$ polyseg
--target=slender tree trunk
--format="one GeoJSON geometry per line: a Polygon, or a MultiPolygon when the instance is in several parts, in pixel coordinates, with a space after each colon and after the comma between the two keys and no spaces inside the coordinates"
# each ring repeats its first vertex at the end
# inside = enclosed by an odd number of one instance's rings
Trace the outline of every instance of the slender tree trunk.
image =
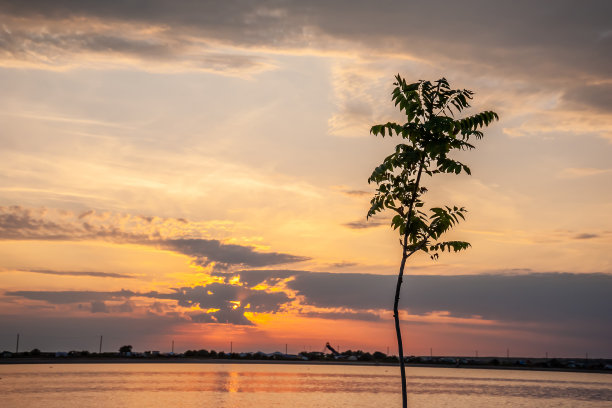
{"type": "MultiPolygon", "coordinates": [[[[402,259],[397,279],[393,309],[394,313],[394,319],[398,348],[398,355],[400,362],[400,367],[402,386],[402,407],[407,408],[407,390],[404,358],[403,351],[403,345],[399,317],[399,303],[401,288],[406,261],[415,251],[407,253],[408,242],[408,238],[410,231],[410,225],[412,214],[417,197],[422,171],[424,166],[425,156],[423,155],[420,161],[418,173],[411,199],[409,205],[407,217],[407,223],[403,239],[402,248],[402,259]]],[[[427,242],[425,240],[421,246],[427,242]]]]}
{"type": "Polygon", "coordinates": [[[422,248],[427,242],[426,238],[418,247],[418,248],[410,252],[406,252],[407,242],[407,237],[405,237],[403,254],[397,281],[395,294],[394,307],[394,318],[400,363],[400,367],[402,384],[402,394],[403,408],[407,408],[407,392],[406,383],[405,366],[403,352],[403,345],[399,317],[399,298],[404,271],[407,259],[422,248]]]}
{"type": "Polygon", "coordinates": [[[398,350],[400,365],[402,388],[402,407],[407,408],[407,390],[404,358],[403,353],[403,346],[398,309],[401,287],[403,280],[403,275],[406,262],[408,256],[404,249],[396,286],[394,305],[393,312],[394,310],[394,319],[398,346],[398,350]]]}

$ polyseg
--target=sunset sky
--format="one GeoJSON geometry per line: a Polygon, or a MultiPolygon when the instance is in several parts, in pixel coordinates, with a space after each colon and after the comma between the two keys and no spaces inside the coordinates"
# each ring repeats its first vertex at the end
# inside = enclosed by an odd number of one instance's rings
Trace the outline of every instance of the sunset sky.
{"type": "Polygon", "coordinates": [[[474,90],[473,111],[495,110],[499,115],[475,150],[455,156],[471,165],[472,175],[428,177],[426,206],[459,205],[468,208],[468,218],[449,237],[470,241],[473,247],[466,253],[410,259],[401,303],[406,355],[478,355],[570,356],[612,357],[612,3],[608,1],[190,1],[0,0],[0,350],[14,351],[18,332],[21,350],[97,350],[100,334],[107,352],[131,343],[136,351],[163,350],[207,349],[245,351],[321,351],[327,341],[346,349],[397,353],[391,310],[401,248],[386,216],[365,220],[374,189],[366,180],[396,142],[369,135],[370,125],[402,119],[389,99],[397,72],[410,81],[447,77],[452,87],[474,90]]]}

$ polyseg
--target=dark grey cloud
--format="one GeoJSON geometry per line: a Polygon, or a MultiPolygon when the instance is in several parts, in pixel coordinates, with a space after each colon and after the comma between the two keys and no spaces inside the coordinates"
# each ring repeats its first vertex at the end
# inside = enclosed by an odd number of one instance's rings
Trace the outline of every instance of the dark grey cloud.
{"type": "Polygon", "coordinates": [[[34,239],[57,240],[68,239],[74,231],[74,227],[67,225],[63,225],[53,221],[44,219],[30,209],[18,206],[12,206],[8,207],[0,207],[0,239],[5,240],[17,240],[34,239]]]}
{"type": "MultiPolygon", "coordinates": [[[[169,34],[186,33],[208,39],[244,46],[262,45],[274,47],[309,47],[319,35],[324,48],[323,38],[346,40],[378,50],[382,44],[393,44],[395,51],[409,52],[419,56],[440,58],[453,63],[453,67],[460,67],[466,62],[478,64],[480,71],[499,71],[528,78],[536,74],[541,80],[554,81],[576,78],[575,74],[600,77],[608,77],[612,50],[612,37],[609,17],[612,13],[612,4],[605,0],[592,0],[587,3],[575,0],[560,0],[553,3],[522,0],[501,3],[482,0],[453,1],[373,2],[343,0],[331,2],[323,0],[301,1],[274,0],[253,2],[246,0],[207,2],[154,0],[143,3],[139,0],[104,2],[71,0],[47,1],[43,0],[19,1],[1,0],[0,7],[7,16],[59,19],[74,17],[87,17],[105,20],[161,25],[167,28],[169,34]]],[[[148,53],[147,45],[122,44],[116,39],[97,39],[91,47],[141,48],[148,53]]]]}
{"type": "Polygon", "coordinates": [[[303,296],[305,303],[324,308],[344,308],[356,310],[385,309],[390,309],[393,299],[389,303],[390,295],[392,295],[394,276],[353,273],[307,273],[303,272],[295,275],[293,280],[288,283],[288,287],[297,291],[298,295],[303,296]]]}
{"type": "MultiPolygon", "coordinates": [[[[242,286],[220,283],[214,283],[204,286],[175,288],[166,294],[154,291],[148,292],[137,292],[126,290],[105,292],[87,291],[6,291],[5,296],[41,301],[56,305],[76,304],[89,303],[91,313],[128,313],[134,310],[130,299],[137,298],[146,298],[160,300],[174,300],[178,305],[189,308],[196,306],[202,309],[220,309],[209,313],[191,315],[198,322],[204,322],[229,323],[243,325],[252,323],[244,316],[244,312],[275,313],[281,310],[291,299],[285,292],[269,292],[257,290],[242,286]],[[108,301],[123,301],[122,305],[107,304],[108,301]]],[[[151,311],[160,314],[174,313],[174,310],[168,310],[155,301],[151,307],[151,311]]]]}
{"type": "Polygon", "coordinates": [[[161,59],[173,56],[173,52],[169,44],[158,44],[144,40],[134,40],[118,36],[99,35],[67,34],[61,34],[46,32],[40,33],[24,32],[11,29],[10,31],[0,30],[0,50],[10,53],[12,57],[17,59],[26,58],[28,54],[44,52],[52,58],[63,53],[77,51],[108,52],[126,55],[136,55],[146,57],[155,57],[161,59]]]}
{"type": "Polygon", "coordinates": [[[186,287],[174,289],[172,293],[162,293],[152,292],[140,294],[142,296],[160,299],[169,299],[176,300],[179,305],[186,307],[198,306],[203,309],[218,308],[225,309],[234,307],[233,301],[241,301],[241,307],[251,306],[249,310],[257,312],[269,312],[273,313],[279,311],[282,306],[291,299],[283,292],[274,292],[270,293],[241,286],[221,283],[212,283],[206,286],[186,287]]]}
{"type": "Polygon", "coordinates": [[[218,240],[194,238],[190,239],[182,238],[178,239],[162,238],[159,232],[155,231],[149,235],[127,231],[113,224],[96,224],[82,220],[87,218],[87,213],[80,214],[78,223],[70,220],[54,221],[47,219],[43,212],[17,206],[10,207],[0,207],[0,240],[64,240],[69,241],[92,240],[103,240],[118,243],[128,243],[154,246],[193,257],[198,264],[207,265],[214,262],[217,268],[226,269],[231,266],[239,265],[249,267],[260,267],[299,262],[311,259],[307,257],[275,252],[261,252],[250,246],[223,243],[218,240]]]}
{"type": "MultiPolygon", "coordinates": [[[[412,314],[425,315],[436,312],[448,312],[451,316],[468,318],[476,316],[491,320],[537,322],[570,322],[589,321],[604,324],[612,323],[609,311],[612,307],[612,301],[609,296],[612,290],[612,274],[532,273],[508,273],[499,274],[444,276],[434,275],[409,275],[405,277],[400,305],[412,314]]],[[[303,303],[321,308],[343,309],[350,313],[368,313],[372,310],[391,310],[396,276],[353,273],[318,273],[302,271],[276,270],[239,271],[244,286],[216,283],[203,286],[177,288],[168,293],[150,292],[137,292],[126,290],[111,292],[79,291],[6,291],[5,295],[43,301],[54,304],[85,303],[124,300],[139,297],[156,299],[175,300],[177,304],[186,307],[198,306],[203,309],[236,310],[236,304],[231,301],[240,301],[240,309],[250,305],[249,311],[273,313],[283,309],[292,300],[285,292],[269,292],[250,289],[255,285],[265,282],[272,284],[290,278],[287,284],[288,288],[294,290],[303,303]]]]}
{"type": "MultiPolygon", "coordinates": [[[[446,74],[459,77],[476,75],[516,81],[515,96],[544,93],[562,94],[562,107],[573,109],[595,109],[603,113],[612,111],[609,80],[612,63],[612,29],[608,15],[612,15],[612,3],[606,0],[592,0],[586,3],[576,0],[558,0],[553,3],[522,0],[501,3],[482,0],[451,1],[447,0],[400,2],[387,0],[375,2],[345,0],[333,1],[266,0],[262,1],[234,0],[211,2],[152,0],[145,4],[138,0],[124,1],[28,0],[20,1],[0,0],[0,19],[7,29],[0,28],[0,58],[29,61],[37,63],[60,64],[63,55],[84,53],[114,54],[146,62],[147,69],[155,69],[159,63],[203,69],[224,74],[234,72],[259,72],[275,64],[257,55],[248,55],[248,49],[301,49],[314,52],[341,44],[343,53],[347,43],[354,44],[355,55],[368,59],[387,44],[386,52],[408,54],[433,62],[433,66],[444,67],[446,74]],[[74,22],[89,17],[118,27],[113,33],[71,27],[67,24],[45,25],[43,21],[65,21],[72,18],[74,22]],[[132,25],[164,27],[161,31],[145,38],[122,31],[132,25]],[[234,54],[215,51],[213,44],[240,47],[242,51],[234,54]],[[189,52],[191,45],[200,51],[189,52]]],[[[350,99],[339,112],[345,118],[363,118],[370,114],[371,106],[350,99]]],[[[359,228],[362,223],[349,223],[349,227],[359,228]]]]}
{"type": "Polygon", "coordinates": [[[375,4],[367,2],[327,2],[322,0],[307,3],[297,2],[289,6],[296,15],[304,16],[318,28],[329,35],[349,40],[357,40],[372,46],[384,39],[396,39],[393,43],[398,50],[409,51],[421,56],[430,57],[434,56],[454,62],[455,69],[466,62],[478,64],[481,71],[501,71],[512,76],[520,75],[527,76],[535,74],[544,81],[547,74],[567,78],[574,74],[590,73],[600,77],[609,75],[612,44],[612,39],[604,34],[610,30],[609,16],[612,12],[612,5],[606,1],[591,1],[587,6],[582,2],[574,0],[562,0],[554,3],[529,1],[525,0],[501,3],[483,0],[408,2],[383,1],[375,4]]]}
{"type": "Polygon", "coordinates": [[[80,220],[87,217],[92,215],[96,213],[95,212],[94,210],[87,210],[78,215],[78,219],[80,220]]]}
{"type": "Polygon", "coordinates": [[[589,239],[601,237],[599,236],[601,235],[589,233],[583,233],[578,235],[577,235],[573,238],[578,239],[589,239]]]}
{"type": "Polygon", "coordinates": [[[105,303],[106,302],[100,301],[94,301],[92,302],[91,303],[91,312],[94,313],[107,313],[109,312],[105,303]]]}
{"type": "MultiPolygon", "coordinates": [[[[83,17],[105,18],[101,16],[92,14],[83,9],[82,13],[75,14],[76,20],[59,24],[44,25],[38,20],[28,23],[24,20],[12,21],[9,14],[0,13],[3,23],[0,27],[0,58],[54,66],[70,65],[79,60],[78,56],[83,53],[104,55],[112,57],[123,57],[131,60],[149,63],[149,69],[154,69],[157,63],[172,65],[175,70],[180,68],[199,69],[227,74],[236,71],[246,72],[264,70],[273,65],[270,60],[262,56],[239,53],[215,51],[204,39],[193,41],[194,36],[180,34],[185,30],[177,26],[169,26],[164,30],[147,35],[126,29],[126,19],[131,23],[140,21],[144,25],[155,24],[154,20],[145,21],[129,19],[127,14],[107,22],[102,25],[91,24],[79,25],[78,20],[83,17]],[[109,30],[108,27],[123,21],[123,26],[109,30]]],[[[45,15],[45,20],[51,22],[68,17],[71,13],[65,13],[61,16],[45,15]]],[[[41,17],[36,13],[32,14],[23,9],[26,15],[37,18],[41,17]]],[[[59,10],[63,6],[58,4],[59,10]]]]}
{"type": "Polygon", "coordinates": [[[168,240],[159,241],[159,245],[163,248],[167,249],[197,258],[200,264],[205,265],[215,262],[222,266],[227,267],[231,265],[243,265],[253,267],[260,267],[281,264],[300,262],[311,258],[272,252],[266,253],[258,252],[252,247],[230,244],[224,244],[217,240],[197,239],[170,239],[168,240]]]}
{"type": "Polygon", "coordinates": [[[156,301],[149,305],[149,313],[157,315],[163,315],[167,313],[168,312],[173,310],[173,308],[162,302],[156,301]]]}
{"type": "Polygon", "coordinates": [[[360,221],[356,221],[345,223],[342,225],[344,226],[351,229],[362,229],[373,228],[381,226],[386,224],[381,222],[370,220],[371,221],[365,220],[358,220],[360,221]]]}
{"type": "Polygon", "coordinates": [[[125,302],[116,306],[113,306],[113,308],[117,311],[121,313],[129,313],[133,311],[134,310],[132,302],[128,300],[125,301],[125,302]]]}
{"type": "MultiPolygon", "coordinates": [[[[450,316],[466,318],[479,317],[511,324],[522,322],[558,325],[570,327],[567,331],[575,334],[578,326],[591,333],[602,327],[612,327],[612,316],[609,312],[612,307],[612,301],[609,296],[612,291],[612,275],[597,273],[588,274],[572,273],[535,273],[528,269],[501,271],[495,274],[446,276],[434,275],[405,275],[400,306],[411,314],[426,315],[437,312],[448,312],[450,316]]],[[[246,270],[235,273],[248,287],[263,283],[273,285],[287,280],[287,287],[294,291],[302,303],[325,309],[340,309],[354,315],[345,317],[332,313],[327,318],[350,318],[371,320],[372,311],[392,310],[396,276],[358,273],[323,273],[289,270],[246,270]]]]}
{"type": "Polygon", "coordinates": [[[89,277],[110,278],[135,279],[138,277],[132,275],[117,273],[109,272],[87,271],[60,271],[44,269],[19,269],[19,272],[24,272],[42,274],[64,276],[76,276],[81,277],[85,276],[89,277]]]}
{"type": "Polygon", "coordinates": [[[301,27],[291,26],[296,21],[289,21],[285,7],[277,1],[256,3],[242,0],[238,1],[210,2],[205,1],[197,2],[191,0],[172,2],[161,0],[148,1],[144,4],[137,0],[121,2],[85,2],[66,0],[51,4],[42,0],[27,1],[23,4],[2,0],[0,4],[7,14],[22,17],[46,17],[54,19],[62,19],[72,17],[87,17],[115,21],[130,21],[138,23],[163,25],[170,29],[179,29],[189,32],[195,32],[221,40],[251,44],[258,44],[268,40],[276,41],[280,36],[300,33],[301,27]]]}
{"type": "Polygon", "coordinates": [[[122,290],[120,291],[39,291],[6,291],[4,295],[24,298],[26,299],[44,301],[51,304],[63,304],[95,302],[102,302],[106,300],[122,300],[127,299],[136,295],[136,293],[128,290],[122,290]]]}
{"type": "Polygon", "coordinates": [[[584,84],[567,89],[562,97],[562,101],[571,108],[580,108],[593,109],[602,112],[608,112],[612,111],[612,84],[607,84],[590,85],[584,84]]]}
{"type": "Polygon", "coordinates": [[[331,266],[335,268],[344,268],[356,266],[359,264],[355,262],[342,261],[344,262],[333,263],[331,266]]]}
{"type": "Polygon", "coordinates": [[[129,242],[140,243],[152,239],[145,235],[126,232],[113,225],[95,225],[88,222],[74,222],[63,220],[51,220],[46,217],[44,208],[36,210],[20,206],[0,207],[0,240],[68,240],[105,239],[117,242],[129,242]]]}
{"type": "MultiPolygon", "coordinates": [[[[612,321],[612,300],[609,295],[612,291],[612,274],[532,273],[521,274],[501,274],[442,276],[409,275],[404,278],[404,285],[400,305],[411,313],[422,315],[444,311],[458,317],[480,316],[486,319],[509,321],[544,322],[572,322],[587,321],[610,325],[612,321]]],[[[356,310],[373,309],[391,309],[396,277],[365,274],[300,273],[295,275],[295,279],[287,285],[304,298],[305,303],[324,308],[344,308],[356,310]]]]}
{"type": "Polygon", "coordinates": [[[301,315],[303,316],[317,318],[336,320],[350,320],[373,321],[378,321],[382,320],[379,314],[368,312],[302,312],[301,315]]]}
{"type": "MultiPolygon", "coordinates": [[[[201,286],[176,288],[164,293],[123,290],[106,292],[84,291],[8,291],[3,294],[8,298],[22,298],[44,302],[51,305],[79,304],[97,315],[128,313],[134,309],[133,302],[138,298],[152,299],[151,315],[177,315],[176,311],[161,300],[170,300],[183,307],[197,306],[212,313],[189,313],[192,322],[229,324],[252,326],[244,312],[258,312],[273,313],[285,310],[297,300],[302,304],[316,307],[320,310],[301,312],[307,317],[337,320],[344,319],[375,321],[382,319],[392,308],[396,276],[350,273],[322,273],[286,270],[244,270],[225,277],[239,276],[243,286],[218,283],[201,286]],[[282,291],[267,292],[251,289],[262,282],[273,285],[285,280],[288,288],[296,294],[297,299],[282,291]]],[[[475,275],[442,276],[438,275],[409,275],[405,277],[400,307],[412,314],[423,316],[438,312],[448,313],[451,317],[461,317],[469,320],[457,324],[468,327],[471,317],[496,321],[496,327],[533,334],[541,327],[566,339],[593,336],[604,338],[612,333],[612,298],[612,274],[594,273],[536,273],[522,272],[475,275]]]]}
{"type": "Polygon", "coordinates": [[[251,55],[227,54],[217,52],[215,53],[208,53],[195,58],[192,60],[197,66],[221,73],[233,70],[242,70],[247,71],[265,67],[271,63],[265,58],[259,56],[251,55]]]}
{"type": "MultiPolygon", "coordinates": [[[[435,275],[405,275],[400,306],[412,314],[425,315],[437,312],[448,312],[451,316],[467,318],[479,316],[485,319],[513,322],[551,322],[557,324],[565,323],[575,325],[579,322],[600,325],[612,325],[612,316],[609,312],[612,307],[612,299],[608,296],[612,291],[612,275],[600,273],[537,273],[527,269],[501,271],[495,274],[445,276],[435,275]]],[[[303,303],[321,308],[343,309],[351,313],[369,313],[373,310],[392,310],[396,276],[359,273],[323,273],[289,270],[244,270],[236,273],[247,286],[254,286],[261,283],[275,284],[285,280],[289,289],[293,290],[303,303]]]]}
{"type": "Polygon", "coordinates": [[[361,190],[346,190],[348,191],[343,191],[343,193],[349,196],[355,196],[360,197],[372,194],[373,193],[361,190]]]}

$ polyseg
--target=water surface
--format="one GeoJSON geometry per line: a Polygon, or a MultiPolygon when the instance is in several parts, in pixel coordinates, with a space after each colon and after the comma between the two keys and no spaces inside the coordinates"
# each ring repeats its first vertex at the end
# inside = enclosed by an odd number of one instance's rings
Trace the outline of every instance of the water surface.
{"type": "MultiPolygon", "coordinates": [[[[384,366],[353,366],[285,364],[68,364],[0,365],[0,406],[4,408],[55,407],[69,408],[162,407],[240,408],[265,407],[305,407],[353,408],[401,406],[399,368],[384,366]]],[[[413,408],[438,407],[470,408],[511,407],[612,407],[612,375],[587,373],[408,367],[409,406],[413,408]]]]}

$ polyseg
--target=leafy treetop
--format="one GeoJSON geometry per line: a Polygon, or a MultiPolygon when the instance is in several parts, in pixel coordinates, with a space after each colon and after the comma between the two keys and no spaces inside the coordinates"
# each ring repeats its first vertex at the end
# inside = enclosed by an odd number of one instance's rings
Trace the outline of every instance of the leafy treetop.
{"type": "Polygon", "coordinates": [[[436,260],[439,251],[460,251],[468,248],[471,244],[461,241],[439,241],[440,236],[465,218],[466,209],[462,207],[448,206],[431,208],[428,214],[423,211],[422,197],[428,190],[420,184],[423,173],[430,176],[440,173],[471,174],[469,167],[449,157],[451,150],[470,150],[475,147],[469,142],[471,138],[479,139],[483,137],[482,129],[499,117],[494,111],[485,111],[459,119],[454,116],[467,108],[474,92],[467,90],[452,90],[445,78],[432,82],[421,80],[408,84],[398,73],[391,98],[408,119],[403,125],[391,122],[372,126],[371,133],[377,136],[399,136],[405,141],[397,144],[393,153],[385,158],[381,165],[375,168],[367,182],[378,184],[368,212],[368,218],[386,209],[396,213],[391,222],[393,228],[399,230],[405,258],[418,250],[428,253],[436,260]]]}

